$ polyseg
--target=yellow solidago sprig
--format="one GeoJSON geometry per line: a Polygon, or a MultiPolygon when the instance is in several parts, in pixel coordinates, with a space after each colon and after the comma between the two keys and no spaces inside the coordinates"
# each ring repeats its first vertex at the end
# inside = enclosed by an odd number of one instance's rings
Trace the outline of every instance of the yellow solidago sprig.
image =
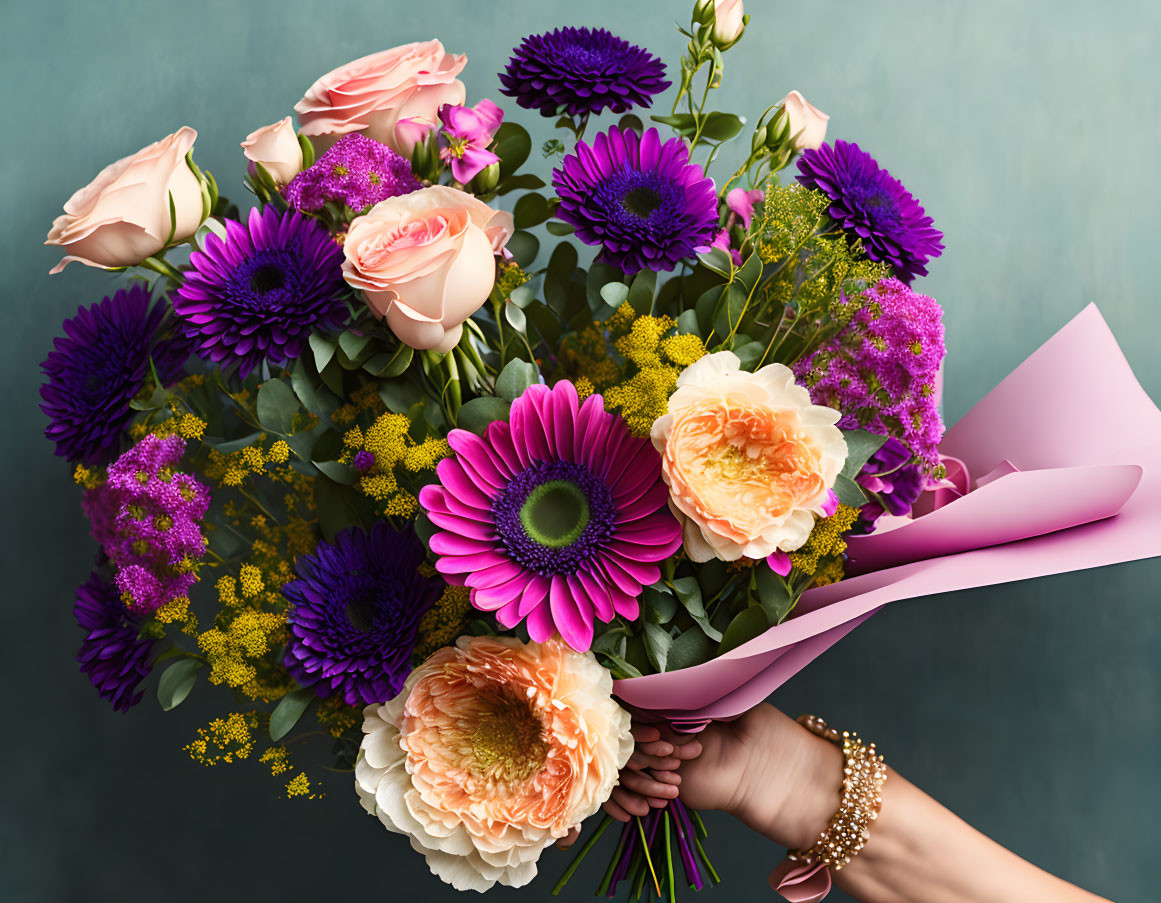
{"type": "Polygon", "coordinates": [[[249,758],[255,746],[255,732],[259,730],[264,718],[258,711],[229,713],[226,717],[214,718],[207,727],[198,729],[196,738],[185,747],[192,759],[206,766],[231,763],[249,758]]]}
{"type": "MultiPolygon", "coordinates": [[[[816,575],[821,569],[823,578],[832,578],[836,575],[833,562],[837,561],[841,572],[842,556],[847,547],[845,538],[859,517],[859,508],[840,504],[833,515],[818,520],[806,543],[799,549],[789,554],[790,560],[795,569],[806,575],[816,575]]],[[[836,582],[833,578],[823,582],[836,582]]]]}
{"type": "Polygon", "coordinates": [[[428,436],[418,443],[411,436],[411,421],[406,415],[388,412],[380,415],[365,429],[355,426],[344,435],[343,461],[350,464],[358,474],[357,489],[377,503],[381,514],[391,517],[411,517],[418,510],[416,476],[422,473],[434,471],[438,462],[452,453],[445,438],[428,436]]]}

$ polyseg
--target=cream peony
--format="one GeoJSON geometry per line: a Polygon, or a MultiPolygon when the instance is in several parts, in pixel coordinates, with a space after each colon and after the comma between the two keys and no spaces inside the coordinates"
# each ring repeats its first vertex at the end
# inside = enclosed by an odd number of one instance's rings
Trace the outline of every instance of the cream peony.
{"type": "Polygon", "coordinates": [[[396,135],[396,126],[402,119],[435,125],[438,109],[444,104],[462,105],[466,97],[466,88],[457,77],[466,65],[466,55],[448,54],[439,40],[404,45],[357,59],[319,78],[296,105],[302,133],[311,138],[319,153],[325,150],[341,136],[353,132],[360,132],[407,156],[411,150],[402,135],[396,135]]]}
{"type": "Polygon", "coordinates": [[[245,158],[253,162],[261,164],[279,185],[286,185],[301,171],[304,162],[303,150],[289,116],[282,120],[254,131],[241,144],[245,158]]]}
{"type": "Polygon", "coordinates": [[[64,214],[56,218],[44,244],[65,248],[68,253],[50,272],[56,274],[73,261],[104,268],[133,266],[162,250],[170,239],[178,243],[196,232],[208,214],[209,197],[202,181],[185,159],[198,135],[192,128],[182,127],[179,131],[107,166],[91,183],[76,192],[64,205],[64,214]],[[171,200],[176,216],[171,218],[171,200]]]}
{"type": "Polygon", "coordinates": [[[829,116],[809,103],[801,93],[794,89],[781,101],[789,120],[789,132],[796,150],[818,149],[825,140],[829,116]]]}
{"type": "Polygon", "coordinates": [[[413,849],[424,854],[433,873],[459,890],[488,891],[496,882],[519,888],[534,878],[540,853],[597,810],[608,797],[633,749],[629,715],[611,698],[612,678],[591,653],[576,653],[556,637],[540,645],[506,637],[461,637],[455,646],[440,649],[410,675],[399,695],[388,703],[365,707],[364,736],[356,769],[356,789],[364,808],[392,831],[409,835],[413,849]]]}
{"type": "Polygon", "coordinates": [[[662,456],[663,477],[670,488],[670,508],[682,523],[685,549],[693,560],[764,558],[777,551],[790,552],[804,545],[818,516],[827,514],[833,505],[832,487],[847,457],[846,442],[836,423],[841,414],[832,408],[812,405],[808,391],[795,383],[792,371],[778,363],[752,373],[742,370],[737,355],[725,350],[702,358],[680,374],[666,413],[653,424],[651,437],[662,456]]]}
{"type": "Polygon", "coordinates": [[[450,350],[459,341],[463,323],[487,300],[495,281],[495,254],[501,251],[514,230],[511,213],[494,210],[467,192],[444,186],[434,186],[385,200],[352,222],[344,242],[344,274],[348,284],[363,291],[373,312],[385,320],[402,342],[416,349],[450,350]]]}

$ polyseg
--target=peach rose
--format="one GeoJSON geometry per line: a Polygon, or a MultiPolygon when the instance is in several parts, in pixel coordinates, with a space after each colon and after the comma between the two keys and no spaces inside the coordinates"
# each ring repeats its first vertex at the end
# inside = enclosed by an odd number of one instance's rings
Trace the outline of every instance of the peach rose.
{"type": "Polygon", "coordinates": [[[411,153],[396,133],[396,125],[404,119],[435,125],[438,108],[444,104],[462,105],[466,97],[465,87],[457,77],[466,65],[466,55],[448,54],[439,40],[404,45],[357,59],[319,78],[296,105],[302,133],[310,138],[320,153],[346,133],[361,132],[405,155],[411,153]]]}
{"type": "Polygon", "coordinates": [[[786,112],[789,120],[789,130],[794,146],[800,151],[807,149],[818,149],[825,140],[829,116],[808,102],[800,92],[793,90],[782,100],[782,105],[786,112]]]}
{"type": "Polygon", "coordinates": [[[702,358],[680,374],[666,413],[654,423],[650,437],[662,455],[662,476],[670,488],[670,508],[682,524],[685,549],[694,561],[766,558],[777,551],[788,552],[802,547],[815,525],[815,517],[833,513],[832,487],[848,455],[845,439],[836,424],[840,412],[812,404],[807,390],[795,384],[793,373],[780,363],[766,366],[754,373],[741,371],[738,356],[725,350],[702,358]]]}
{"type": "Polygon", "coordinates": [[[385,200],[352,221],[344,243],[344,275],[348,284],[363,291],[369,306],[378,317],[385,317],[388,325],[404,343],[416,349],[450,350],[459,341],[463,323],[487,300],[495,281],[495,254],[502,250],[514,229],[511,213],[496,211],[466,192],[445,186],[434,186],[385,200]]]}
{"type": "Polygon", "coordinates": [[[540,853],[597,810],[608,797],[633,750],[629,716],[612,698],[612,677],[589,652],[576,653],[557,637],[539,645],[507,637],[465,637],[433,654],[409,676],[400,694],[388,703],[365,707],[361,753],[355,769],[356,789],[364,808],[392,831],[410,836],[413,849],[424,854],[433,873],[459,890],[487,891],[497,882],[519,888],[534,878],[540,853]]]}
{"type": "Polygon", "coordinates": [[[291,121],[291,117],[287,116],[282,120],[254,131],[241,143],[245,157],[252,162],[260,164],[265,168],[279,185],[286,185],[301,171],[304,161],[302,148],[291,121]]]}
{"type": "Polygon", "coordinates": [[[715,0],[714,21],[712,31],[712,41],[721,49],[725,49],[737,42],[741,37],[745,28],[744,8],[742,0],[715,0]]]}
{"type": "Polygon", "coordinates": [[[62,247],[69,252],[50,272],[55,274],[75,260],[92,267],[111,268],[136,265],[166,247],[168,241],[180,242],[196,232],[208,215],[209,197],[204,183],[185,160],[198,134],[192,128],[182,127],[179,131],[107,166],[91,183],[76,192],[64,205],[64,214],[56,218],[44,244],[62,247]],[[176,216],[171,219],[171,200],[176,216]]]}

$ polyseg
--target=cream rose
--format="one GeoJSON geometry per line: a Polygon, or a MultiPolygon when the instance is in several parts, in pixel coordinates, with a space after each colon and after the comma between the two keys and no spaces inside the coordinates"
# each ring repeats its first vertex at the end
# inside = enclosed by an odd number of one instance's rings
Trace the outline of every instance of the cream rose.
{"type": "Polygon", "coordinates": [[[714,22],[712,30],[712,38],[716,46],[723,49],[737,42],[741,37],[745,27],[743,0],[714,0],[714,22]]]}
{"type": "Polygon", "coordinates": [[[670,508],[682,524],[685,549],[693,560],[764,558],[777,551],[790,552],[804,545],[818,517],[833,512],[832,487],[847,457],[846,442],[836,423],[841,414],[834,409],[812,404],[807,390],[795,383],[792,371],[778,363],[752,373],[742,370],[737,355],[725,350],[702,358],[680,374],[666,413],[654,423],[650,436],[662,455],[662,475],[670,490],[670,508]]]}
{"type": "Polygon", "coordinates": [[[92,182],[75,193],[64,205],[64,214],[56,218],[44,244],[63,247],[68,253],[50,272],[56,274],[72,261],[95,267],[110,268],[136,265],[164,248],[170,239],[178,243],[196,232],[208,214],[209,197],[203,182],[185,160],[198,134],[192,128],[182,127],[179,131],[107,166],[92,182]],[[171,200],[176,217],[171,217],[171,200]]]}
{"type": "Polygon", "coordinates": [[[287,116],[282,120],[254,131],[240,144],[247,159],[264,167],[279,185],[286,185],[302,170],[304,160],[302,147],[291,121],[291,117],[287,116]]]}
{"type": "Polygon", "coordinates": [[[302,133],[310,138],[321,153],[345,133],[360,132],[406,155],[410,152],[403,135],[396,135],[396,125],[403,119],[434,125],[439,107],[444,104],[462,105],[466,97],[465,87],[457,77],[466,65],[466,55],[448,54],[439,40],[404,45],[357,59],[319,78],[296,105],[302,133]]]}
{"type": "Polygon", "coordinates": [[[364,808],[392,831],[410,836],[412,848],[424,855],[433,873],[459,890],[487,891],[496,883],[520,887],[534,878],[540,853],[596,811],[609,796],[633,749],[629,715],[612,698],[612,675],[589,653],[576,653],[557,637],[539,645],[506,637],[465,637],[433,654],[409,676],[400,694],[388,703],[365,707],[361,753],[355,769],[356,789],[364,808]]]}
{"type": "Polygon", "coordinates": [[[793,90],[781,101],[789,120],[789,131],[795,148],[800,151],[808,149],[818,149],[825,140],[829,116],[808,102],[798,90],[793,90]]]}
{"type": "Polygon", "coordinates": [[[385,200],[352,222],[344,243],[344,276],[350,285],[364,292],[369,306],[378,317],[385,317],[388,325],[404,343],[416,349],[450,350],[459,341],[463,324],[488,298],[495,280],[495,254],[501,251],[514,230],[511,213],[494,210],[468,193],[446,186],[434,186],[385,200]]]}

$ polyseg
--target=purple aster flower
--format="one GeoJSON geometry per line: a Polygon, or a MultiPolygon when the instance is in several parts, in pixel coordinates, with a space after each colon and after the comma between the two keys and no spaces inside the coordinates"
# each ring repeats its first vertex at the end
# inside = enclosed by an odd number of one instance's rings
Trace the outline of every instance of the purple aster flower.
{"type": "Polygon", "coordinates": [[[490,100],[485,99],[478,102],[474,108],[446,104],[440,107],[438,115],[443,127],[439,135],[440,159],[450,166],[454,177],[460,184],[466,184],[481,171],[499,160],[496,154],[487,150],[503,119],[503,111],[490,100]]]}
{"type": "Polygon", "coordinates": [[[151,358],[163,386],[179,380],[189,350],[185,341],[169,336],[171,324],[161,305],[150,306],[150,293],[143,283],[137,282],[88,308],[82,307],[62,325],[66,336],[58,338],[41,367],[48,380],[41,386],[42,410],[51,421],[44,434],[56,445],[56,455],[88,464],[104,464],[118,455],[131,414],[130,401],[140,392],[150,374],[151,358]]]}
{"type": "Polygon", "coordinates": [[[383,144],[356,132],[342,137],[311,166],[294,177],[281,192],[290,206],[303,211],[319,210],[329,201],[339,202],[358,212],[389,198],[409,193],[420,188],[422,183],[414,176],[409,160],[383,144]]]}
{"type": "Polygon", "coordinates": [[[237,366],[243,378],[264,360],[279,365],[300,355],[312,331],[338,328],[347,313],[340,294],[346,289],[342,274],[342,252],[322,224],[292,211],[281,213],[271,205],[263,210],[251,209],[247,225],[226,219],[227,237],[224,241],[215,235],[208,235],[204,251],[194,251],[189,259],[193,268],[173,300],[174,309],[200,357],[224,367],[237,366]]]}
{"type": "Polygon", "coordinates": [[[844,414],[837,424],[844,429],[861,428],[900,439],[911,453],[933,467],[938,463],[938,445],[942,438],[943,427],[934,395],[935,376],[945,353],[942,311],[935,299],[916,293],[898,279],[886,279],[852,302],[861,305],[835,339],[795,365],[796,376],[809,388],[814,404],[834,406],[844,414]]]}
{"type": "Polygon", "coordinates": [[[556,216],[575,227],[577,237],[586,244],[602,246],[601,259],[631,274],[642,269],[668,270],[711,244],[718,227],[717,199],[713,180],[705,176],[701,167],[690,162],[688,148],[679,137],[662,144],[656,129],[648,129],[642,137],[631,130],[614,127],[596,136],[592,146],[581,141],[554,173],[554,185],[561,200],[556,216]]]}
{"type": "Polygon", "coordinates": [[[880,516],[885,513],[900,516],[908,513],[923,491],[926,483],[926,477],[922,468],[914,463],[913,453],[901,442],[892,436],[869,458],[855,480],[872,499],[860,509],[860,517],[854,532],[859,533],[871,532],[880,516]]]}
{"type": "Polygon", "coordinates": [[[206,542],[200,525],[210,503],[209,489],[191,475],[173,470],[185,451],[185,441],[177,435],[163,438],[150,434],[108,468],[108,482],[86,493],[83,506],[91,521],[93,534],[118,570],[114,579],[128,607],[136,614],[148,613],[187,593],[196,581],[195,565],[205,554],[206,542]]]}
{"type": "Polygon", "coordinates": [[[341,694],[348,705],[380,704],[398,695],[409,672],[419,621],[441,592],[442,581],[422,576],[418,570],[426,555],[422,544],[410,529],[398,533],[381,520],[368,533],[356,527],[339,532],[332,543],[320,542],[313,554],[296,559],[298,578],[283,586],[283,593],[292,606],[288,618],[291,634],[284,663],[301,686],[315,686],[318,696],[341,694]]]}
{"type": "Polygon", "coordinates": [[[825,194],[832,201],[828,212],[852,238],[859,237],[870,260],[888,262],[902,281],[910,283],[915,275],[927,275],[926,263],[943,252],[942,235],[919,203],[901,183],[878,165],[872,156],[853,143],[837,139],[833,147],[825,142],[817,149],[807,149],[798,160],[799,183],[825,194]]]}
{"type": "Polygon", "coordinates": [[[607,109],[620,114],[632,108],[650,106],[653,96],[669,87],[663,63],[643,48],[633,45],[603,29],[565,27],[526,38],[513,52],[504,72],[499,74],[502,94],[515,98],[520,107],[539,110],[543,116],[598,114],[607,109]]]}
{"type": "Polygon", "coordinates": [[[530,387],[511,405],[510,420],[490,423],[482,438],[464,430],[451,430],[447,439],[455,455],[440,462],[437,469],[439,483],[423,487],[419,501],[440,531],[429,540],[437,568],[451,583],[469,586],[471,603],[480,610],[493,611],[506,629],[525,621],[532,640],[543,643],[556,629],[571,647],[581,652],[590,648],[596,618],[607,623],[616,615],[635,620],[642,588],[660,579],[657,563],[669,557],[681,544],[680,527],[667,508],[669,490],[662,479],[659,455],[648,439],[631,436],[622,418],[604,411],[602,396],[592,395],[581,404],[572,382],[560,381],[551,389],[539,383],[530,387]]]}
{"type": "Polygon", "coordinates": [[[153,662],[150,656],[153,644],[152,640],[140,637],[138,627],[122,602],[116,588],[94,571],[78,589],[74,607],[75,622],[87,633],[77,657],[77,662],[101,697],[110,701],[115,710],[126,712],[140,701],[143,694],[138,689],[139,684],[151,671],[153,662]]]}

